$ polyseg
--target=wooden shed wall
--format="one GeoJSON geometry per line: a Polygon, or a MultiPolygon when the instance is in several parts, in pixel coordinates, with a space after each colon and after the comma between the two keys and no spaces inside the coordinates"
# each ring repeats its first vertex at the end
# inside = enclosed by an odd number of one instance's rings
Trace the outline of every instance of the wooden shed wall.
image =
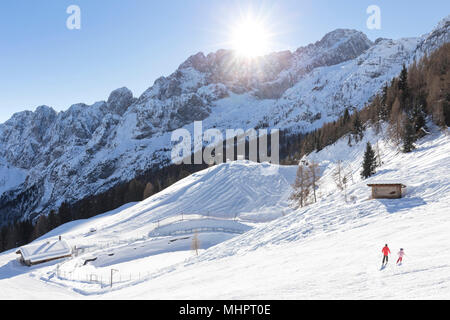
{"type": "Polygon", "coordinates": [[[376,186],[372,186],[372,198],[377,199],[381,199],[385,198],[390,199],[394,199],[401,198],[402,196],[402,190],[401,185],[386,186],[378,185],[374,185],[376,186]]]}

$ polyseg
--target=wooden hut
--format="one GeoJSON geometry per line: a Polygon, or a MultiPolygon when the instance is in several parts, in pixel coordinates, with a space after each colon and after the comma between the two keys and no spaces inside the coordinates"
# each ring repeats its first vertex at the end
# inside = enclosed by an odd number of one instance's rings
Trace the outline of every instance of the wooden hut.
{"type": "Polygon", "coordinates": [[[407,187],[405,185],[401,183],[383,182],[380,182],[376,183],[372,183],[367,185],[372,188],[372,199],[395,199],[402,198],[402,189],[407,187]]]}
{"type": "Polygon", "coordinates": [[[26,265],[30,266],[58,259],[69,257],[72,255],[72,249],[65,240],[58,240],[60,241],[49,242],[51,241],[35,243],[25,246],[21,247],[16,253],[20,255],[20,262],[26,265]]]}

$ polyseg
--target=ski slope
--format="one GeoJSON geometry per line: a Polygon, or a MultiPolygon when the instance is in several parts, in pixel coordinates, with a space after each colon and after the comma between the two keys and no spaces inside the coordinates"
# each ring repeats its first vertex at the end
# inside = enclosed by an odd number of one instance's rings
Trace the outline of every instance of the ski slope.
{"type": "Polygon", "coordinates": [[[435,129],[418,143],[415,152],[408,154],[399,153],[396,148],[369,128],[360,144],[349,147],[346,138],[308,158],[318,161],[323,174],[319,188],[319,202],[297,210],[290,209],[288,199],[296,168],[246,162],[236,162],[214,167],[188,177],[164,191],[140,203],[132,204],[89,220],[64,225],[37,241],[53,238],[60,234],[69,242],[85,248],[85,252],[73,259],[53,262],[29,268],[17,264],[13,250],[0,255],[0,298],[96,299],[450,299],[450,218],[448,214],[450,201],[450,131],[443,132],[435,129]],[[408,187],[404,198],[392,200],[370,200],[368,183],[385,180],[402,182],[408,187]],[[359,174],[367,140],[378,145],[383,163],[375,176],[363,181],[359,174]],[[343,192],[337,190],[332,176],[337,160],[343,161],[345,170],[351,173],[346,200],[343,192]],[[392,253],[387,269],[381,270],[381,250],[385,243],[389,243],[392,253]],[[198,257],[190,249],[193,229],[198,231],[201,247],[198,257]],[[403,247],[406,254],[402,266],[395,266],[396,254],[403,247]],[[111,268],[116,270],[113,287],[109,287],[111,268]],[[83,265],[84,259],[96,257],[95,261],[83,265]],[[95,274],[103,284],[88,277],[95,274]]]}

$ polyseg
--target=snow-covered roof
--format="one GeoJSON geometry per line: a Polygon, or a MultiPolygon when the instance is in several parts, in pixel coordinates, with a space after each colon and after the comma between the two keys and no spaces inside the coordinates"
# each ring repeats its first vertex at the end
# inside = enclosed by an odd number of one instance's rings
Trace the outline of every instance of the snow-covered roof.
{"type": "Polygon", "coordinates": [[[368,186],[381,185],[402,185],[400,186],[405,187],[407,186],[398,181],[384,180],[378,180],[369,183],[368,186]]]}
{"type": "Polygon", "coordinates": [[[20,247],[19,251],[22,255],[23,259],[32,263],[60,258],[70,255],[72,252],[70,247],[68,243],[64,240],[60,240],[53,242],[47,242],[27,245],[27,246],[20,247]]]}

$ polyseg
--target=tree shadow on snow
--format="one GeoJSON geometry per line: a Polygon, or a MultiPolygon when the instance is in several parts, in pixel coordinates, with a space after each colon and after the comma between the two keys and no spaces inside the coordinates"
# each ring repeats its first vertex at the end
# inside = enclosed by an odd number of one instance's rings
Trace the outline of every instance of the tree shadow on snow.
{"type": "Polygon", "coordinates": [[[378,201],[384,205],[389,213],[393,214],[401,211],[408,210],[413,208],[422,206],[427,204],[422,198],[418,197],[412,197],[412,198],[390,199],[379,199],[378,201]]]}

